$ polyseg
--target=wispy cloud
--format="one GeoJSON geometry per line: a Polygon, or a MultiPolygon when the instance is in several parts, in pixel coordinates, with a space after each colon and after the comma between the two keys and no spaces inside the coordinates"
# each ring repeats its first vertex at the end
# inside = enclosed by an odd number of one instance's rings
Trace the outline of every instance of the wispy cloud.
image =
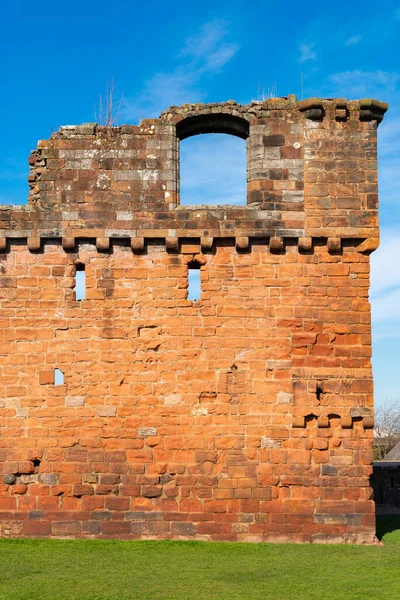
{"type": "Polygon", "coordinates": [[[393,213],[389,217],[392,223],[394,221],[393,208],[393,204],[399,205],[400,197],[400,116],[392,118],[391,110],[390,109],[379,129],[378,138],[379,174],[379,182],[380,204],[381,214],[385,214],[386,211],[393,213]]]}
{"type": "Polygon", "coordinates": [[[188,58],[190,62],[196,62],[203,63],[202,70],[207,71],[218,72],[235,54],[240,47],[235,43],[223,41],[228,34],[228,22],[224,20],[219,19],[207,23],[201,27],[200,32],[187,39],[185,45],[179,54],[179,57],[188,58]]]}
{"type": "Polygon", "coordinates": [[[345,43],[346,46],[356,45],[357,44],[361,41],[362,37],[360,34],[359,35],[353,36],[347,39],[345,43]]]}
{"type": "Polygon", "coordinates": [[[382,232],[382,240],[379,248],[371,257],[371,301],[374,333],[378,338],[389,337],[400,334],[400,261],[392,260],[396,257],[400,255],[400,233],[393,231],[384,229],[382,232]]]}
{"type": "Polygon", "coordinates": [[[400,261],[392,260],[400,255],[400,233],[387,229],[383,229],[381,243],[379,249],[371,255],[372,274],[371,295],[376,298],[383,293],[398,287],[400,288],[400,261]]]}
{"type": "Polygon", "coordinates": [[[374,95],[384,96],[393,93],[397,88],[398,83],[400,79],[400,73],[396,72],[387,72],[379,70],[373,71],[351,70],[343,72],[336,73],[329,76],[328,86],[334,95],[342,95],[353,98],[370,97],[374,95]]]}
{"type": "Polygon", "coordinates": [[[206,76],[217,75],[221,70],[235,55],[239,49],[238,44],[228,41],[229,32],[228,28],[229,23],[221,18],[205,23],[197,33],[186,39],[181,50],[177,54],[177,65],[172,71],[155,73],[145,82],[141,93],[134,99],[126,98],[122,112],[124,118],[128,121],[135,121],[144,117],[151,117],[158,116],[160,112],[172,104],[179,104],[189,102],[199,102],[204,101],[206,94],[201,85],[202,78],[206,76]]]}
{"type": "Polygon", "coordinates": [[[180,200],[183,205],[203,204],[212,205],[230,204],[231,205],[246,204],[246,145],[244,140],[231,136],[220,134],[214,134],[210,136],[195,136],[183,141],[181,145],[180,168],[180,200]]]}
{"type": "Polygon", "coordinates": [[[303,63],[310,60],[314,61],[317,59],[317,55],[315,49],[315,42],[312,42],[306,43],[305,42],[299,45],[300,52],[299,63],[303,63]]]}
{"type": "MultiPolygon", "coordinates": [[[[399,151],[400,139],[400,115],[399,117],[390,119],[385,118],[382,124],[379,129],[379,136],[378,136],[380,148],[380,154],[389,155],[399,151]]],[[[387,115],[390,116],[390,111],[387,115]]]]}

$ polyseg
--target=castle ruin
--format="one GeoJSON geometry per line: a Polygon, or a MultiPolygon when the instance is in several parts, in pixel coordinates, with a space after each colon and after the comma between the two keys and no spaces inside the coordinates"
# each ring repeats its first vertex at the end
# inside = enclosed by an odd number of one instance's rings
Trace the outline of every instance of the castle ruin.
{"type": "Polygon", "coordinates": [[[161,538],[215,540],[371,543],[375,534],[375,516],[369,478],[372,470],[373,386],[371,367],[371,314],[369,300],[369,254],[379,246],[376,133],[388,105],[374,100],[310,99],[299,101],[290,96],[241,107],[234,102],[173,106],[156,119],[145,119],[137,126],[102,127],[95,124],[63,127],[30,154],[30,203],[21,207],[0,206],[0,535],[138,539],[161,538]],[[247,146],[247,204],[243,206],[182,206],[179,202],[179,144],[186,137],[204,133],[228,133],[244,139],[247,146]],[[188,271],[200,270],[201,300],[188,300],[188,271]],[[77,276],[84,276],[84,298],[76,299],[77,276]]]}

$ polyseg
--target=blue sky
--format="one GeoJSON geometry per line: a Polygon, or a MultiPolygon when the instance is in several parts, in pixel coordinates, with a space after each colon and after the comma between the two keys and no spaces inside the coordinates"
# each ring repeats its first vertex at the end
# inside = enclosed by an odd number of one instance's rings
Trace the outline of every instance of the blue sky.
{"type": "MultiPolygon", "coordinates": [[[[43,0],[40,5],[24,0],[15,0],[2,6],[2,34],[0,40],[2,63],[2,92],[0,96],[0,109],[3,116],[0,155],[0,204],[25,204],[27,195],[27,156],[39,139],[46,138],[62,125],[94,121],[94,107],[109,78],[114,78],[118,94],[124,95],[120,122],[136,123],[143,117],[156,116],[169,105],[187,102],[234,100],[243,104],[272,94],[280,96],[295,93],[299,98],[311,96],[372,97],[389,102],[391,108],[379,130],[381,247],[372,257],[372,280],[371,299],[373,312],[375,396],[378,404],[400,398],[397,378],[400,365],[400,205],[398,198],[400,163],[400,2],[392,0],[371,1],[306,5],[298,2],[259,1],[254,4],[232,0],[194,2],[151,2],[72,0],[67,4],[43,0]]],[[[202,187],[206,178],[214,201],[240,203],[245,191],[243,140],[219,135],[210,147],[208,135],[185,140],[182,146],[183,198],[203,202],[202,187]],[[225,172],[228,186],[222,191],[215,184],[225,172]]]]}

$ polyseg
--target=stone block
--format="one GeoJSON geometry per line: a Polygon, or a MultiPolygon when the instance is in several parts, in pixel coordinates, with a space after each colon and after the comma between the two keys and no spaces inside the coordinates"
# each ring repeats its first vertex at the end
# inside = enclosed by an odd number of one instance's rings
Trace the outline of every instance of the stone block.
{"type": "Polygon", "coordinates": [[[248,250],[250,246],[250,242],[248,237],[236,237],[236,249],[239,251],[243,251],[248,250]]]}
{"type": "Polygon", "coordinates": [[[285,136],[280,134],[275,134],[271,135],[264,135],[263,138],[263,143],[264,147],[269,147],[284,146],[285,144],[285,136]]]}
{"type": "Polygon", "coordinates": [[[373,429],[374,427],[374,418],[372,417],[363,417],[362,422],[364,430],[365,429],[373,429]]]}
{"type": "Polygon", "coordinates": [[[157,435],[157,427],[142,427],[137,430],[138,435],[142,437],[155,436],[157,435]]]}
{"type": "Polygon", "coordinates": [[[48,485],[54,485],[56,484],[58,479],[56,474],[48,473],[44,473],[40,475],[40,481],[45,484],[48,485]]]}
{"type": "Polygon", "coordinates": [[[327,243],[328,252],[333,253],[337,253],[341,252],[342,245],[341,243],[341,239],[339,238],[328,238],[327,243]]]}
{"type": "Polygon", "coordinates": [[[54,372],[54,369],[50,370],[48,370],[39,372],[39,385],[55,384],[54,383],[55,376],[54,372]]]}
{"type": "Polygon", "coordinates": [[[106,237],[101,237],[96,239],[96,247],[99,252],[108,252],[110,249],[110,239],[106,237]]]}
{"type": "Polygon", "coordinates": [[[116,406],[98,406],[96,409],[96,415],[99,417],[114,417],[116,416],[117,408],[116,406]]]}
{"type": "Polygon", "coordinates": [[[353,424],[353,422],[352,417],[341,417],[340,424],[341,422],[341,427],[345,429],[349,429],[352,428],[353,424]]]}
{"type": "Polygon", "coordinates": [[[27,241],[28,249],[31,251],[40,251],[41,249],[41,239],[38,237],[29,237],[27,241]]]}
{"type": "Polygon", "coordinates": [[[180,394],[169,394],[164,397],[164,404],[168,406],[174,406],[182,403],[182,398],[180,394]]]}
{"type": "Polygon", "coordinates": [[[179,248],[179,239],[176,237],[169,237],[165,238],[165,244],[167,252],[178,252],[179,248]]]}
{"type": "Polygon", "coordinates": [[[83,396],[66,396],[65,399],[65,406],[72,407],[77,407],[84,406],[85,404],[85,397],[83,396]]]}
{"type": "Polygon", "coordinates": [[[270,251],[273,252],[277,253],[282,251],[284,246],[282,237],[273,236],[270,238],[269,245],[270,251]]]}
{"type": "Polygon", "coordinates": [[[140,253],[144,251],[145,247],[145,242],[144,238],[140,237],[132,237],[131,240],[131,248],[134,253],[140,253]]]}
{"type": "Polygon", "coordinates": [[[298,239],[298,243],[299,251],[306,252],[308,252],[312,250],[313,246],[313,242],[312,237],[301,237],[298,239]]]}
{"type": "Polygon", "coordinates": [[[277,403],[280,404],[291,404],[293,400],[293,398],[292,394],[280,391],[277,395],[277,403]]]}
{"type": "Polygon", "coordinates": [[[74,251],[75,249],[75,238],[71,237],[67,238],[62,238],[62,246],[65,251],[74,251]]]}
{"type": "Polygon", "coordinates": [[[202,236],[200,240],[201,251],[203,252],[212,250],[214,241],[212,237],[202,236]]]}

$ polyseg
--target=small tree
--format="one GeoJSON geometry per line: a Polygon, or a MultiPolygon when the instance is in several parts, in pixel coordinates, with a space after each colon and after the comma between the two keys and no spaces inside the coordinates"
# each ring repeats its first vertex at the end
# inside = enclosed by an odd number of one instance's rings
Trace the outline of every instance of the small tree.
{"type": "Polygon", "coordinates": [[[102,126],[111,126],[115,125],[119,118],[120,113],[123,100],[123,94],[117,97],[115,92],[116,90],[114,79],[112,78],[106,81],[106,91],[104,96],[99,93],[99,99],[97,107],[95,107],[95,119],[98,124],[102,126]]]}
{"type": "Polygon", "coordinates": [[[400,405],[399,401],[394,403],[386,403],[380,406],[377,406],[375,410],[375,428],[374,426],[375,443],[374,458],[377,460],[382,460],[385,456],[396,444],[400,439],[400,405]]]}

